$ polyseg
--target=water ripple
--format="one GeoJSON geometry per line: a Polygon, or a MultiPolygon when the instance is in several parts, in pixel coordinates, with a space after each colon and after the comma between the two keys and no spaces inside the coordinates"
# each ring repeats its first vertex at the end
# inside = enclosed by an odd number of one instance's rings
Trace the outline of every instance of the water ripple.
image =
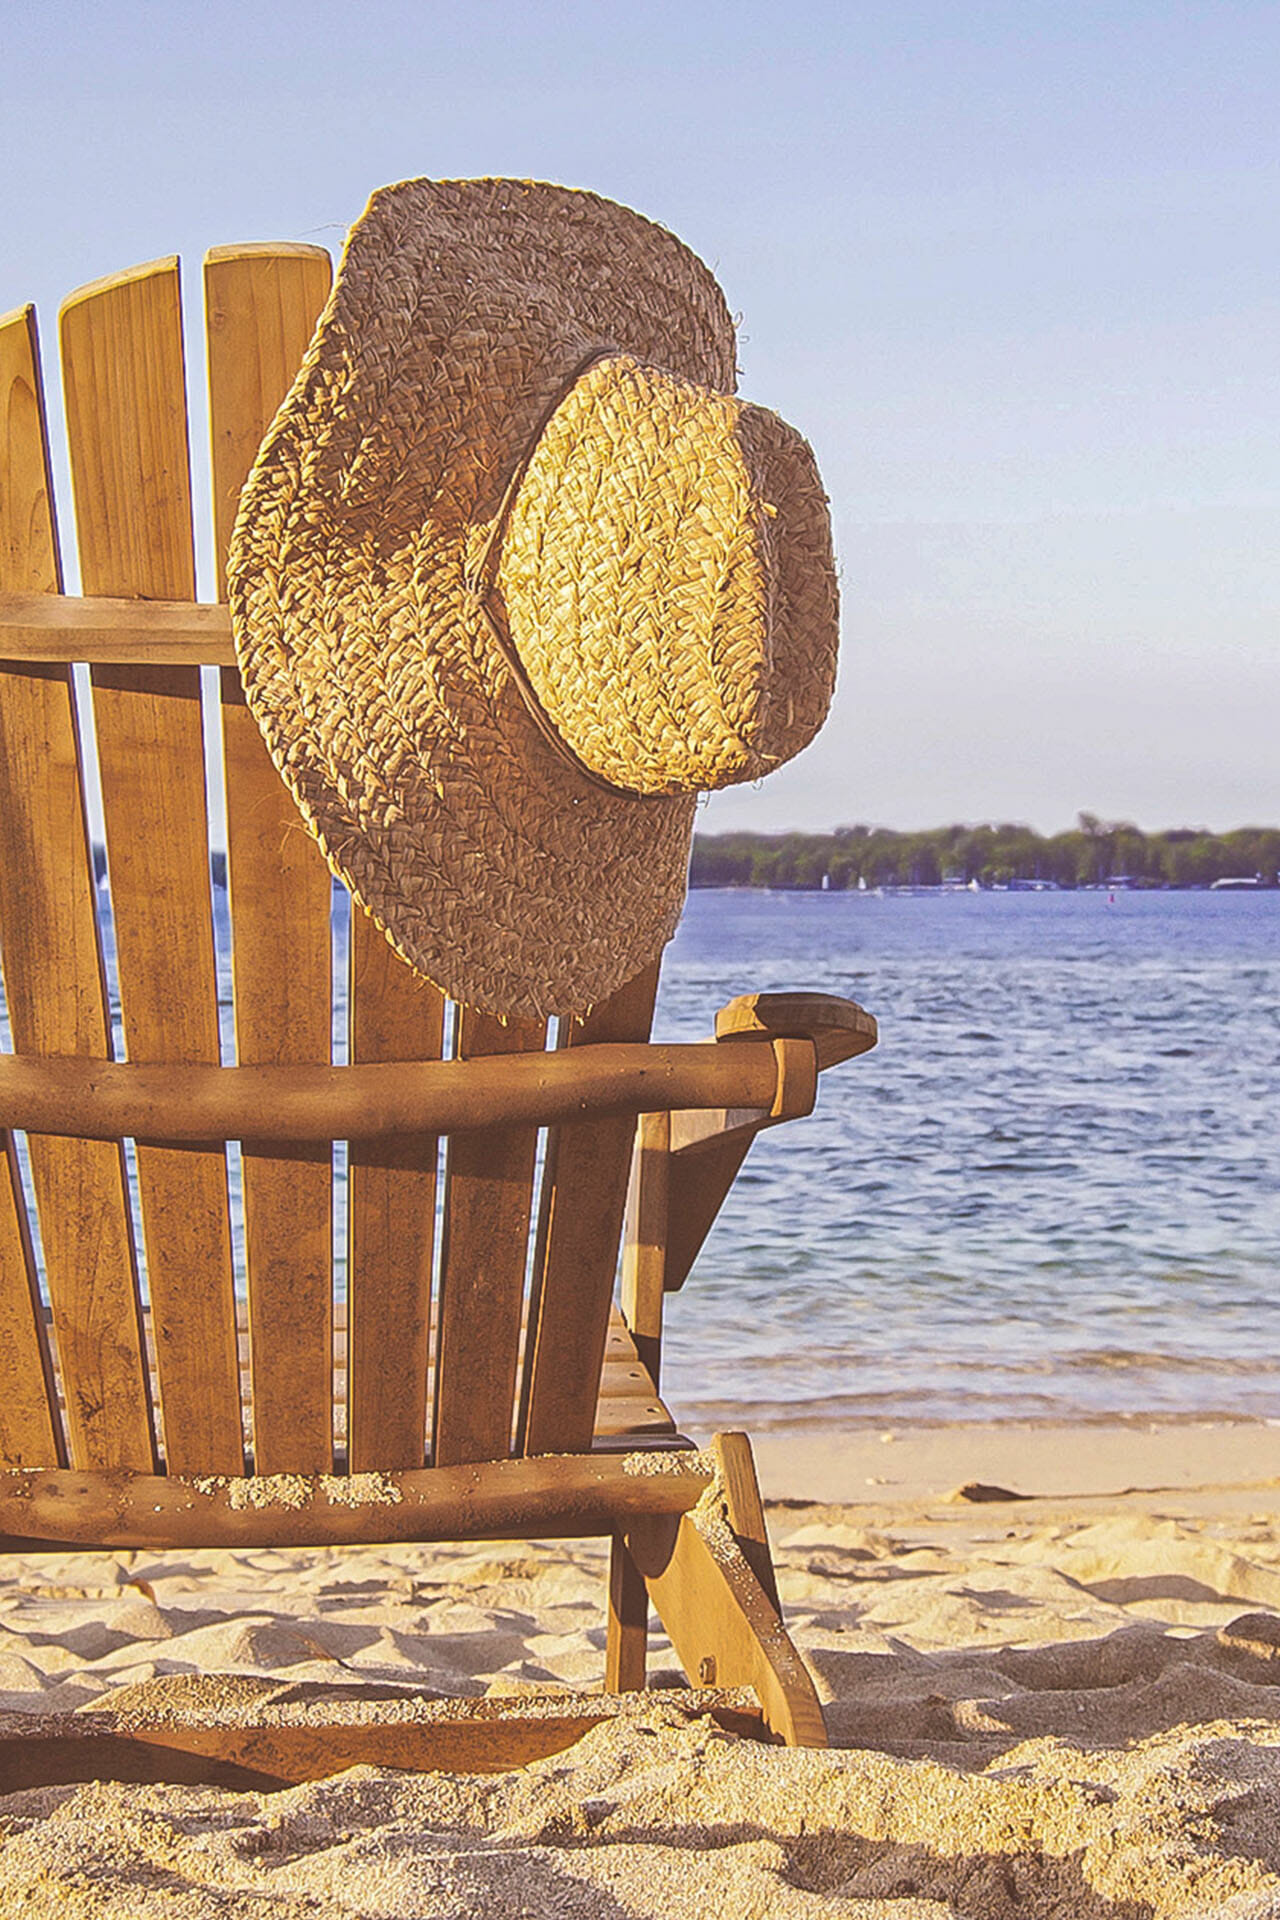
{"type": "Polygon", "coordinates": [[[665,968],[658,1037],[700,1038],[718,1005],[737,992],[805,986],[859,998],[881,1021],[880,1049],[825,1076],[817,1114],[762,1138],[671,1317],[670,1384],[675,1404],[758,1421],[764,1379],[779,1419],[817,1418],[820,1407],[857,1421],[930,1417],[1234,1417],[1280,1411],[1280,1215],[1280,896],[1164,894],[1106,895],[964,895],[905,898],[695,893],[665,968]]]}

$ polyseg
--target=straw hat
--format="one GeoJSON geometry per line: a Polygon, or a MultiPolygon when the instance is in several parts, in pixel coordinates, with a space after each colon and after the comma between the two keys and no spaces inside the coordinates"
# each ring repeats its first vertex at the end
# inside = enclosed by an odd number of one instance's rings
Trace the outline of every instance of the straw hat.
{"type": "Polygon", "coordinates": [[[825,717],[835,673],[836,594],[826,502],[809,447],[775,415],[734,399],[734,332],[721,292],[706,267],[661,227],[596,196],[535,182],[417,180],[378,191],[350,234],[328,307],[243,491],[228,567],[233,623],[246,694],[275,761],[334,869],[411,965],[457,999],[508,1017],[583,1012],[653,960],[674,931],[684,899],[696,792],[758,777],[805,746],[825,717]]]}

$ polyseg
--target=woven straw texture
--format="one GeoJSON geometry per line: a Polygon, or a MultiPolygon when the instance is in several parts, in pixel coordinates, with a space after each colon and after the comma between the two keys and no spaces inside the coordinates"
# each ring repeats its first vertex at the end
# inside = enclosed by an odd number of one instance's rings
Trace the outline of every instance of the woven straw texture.
{"type": "Polygon", "coordinates": [[[825,715],[835,663],[836,622],[826,500],[807,444],[777,416],[624,357],[593,366],[574,386],[538,440],[504,534],[499,582],[511,633],[540,703],[579,758],[609,782],[640,793],[694,792],[759,778],[806,745],[825,715]]]}
{"type": "Polygon", "coordinates": [[[756,776],[806,742],[823,718],[834,672],[835,594],[825,502],[805,444],[774,416],[732,401],[734,334],[722,295],[708,271],[666,231],[597,196],[535,183],[414,181],[378,192],[350,236],[328,308],[243,492],[229,569],[233,621],[247,696],[277,765],[332,865],[409,963],[457,999],[507,1017],[580,1012],[618,989],[671,938],[683,903],[696,789],[756,776]],[[491,549],[493,578],[478,597],[473,575],[491,549]]]}

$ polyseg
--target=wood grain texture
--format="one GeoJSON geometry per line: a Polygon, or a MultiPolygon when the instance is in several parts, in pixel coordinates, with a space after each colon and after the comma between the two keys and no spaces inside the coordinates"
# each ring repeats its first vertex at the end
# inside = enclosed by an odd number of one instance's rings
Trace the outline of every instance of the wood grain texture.
{"type": "Polygon", "coordinates": [[[825,994],[760,993],[736,997],[716,1014],[716,1038],[727,1044],[769,1042],[777,1067],[776,1089],[768,1109],[751,1111],[747,1105],[717,1113],[672,1113],[667,1195],[667,1240],[663,1285],[668,1292],[682,1288],[759,1131],[812,1110],[816,1093],[815,1072],[867,1051],[877,1043],[878,1030],[874,1019],[853,1002],[825,994]]]}
{"type": "Polygon", "coordinates": [[[649,1599],[646,1584],[629,1551],[624,1536],[615,1533],[611,1542],[608,1584],[605,1685],[606,1692],[643,1691],[646,1678],[649,1599]]]}
{"type": "Polygon", "coordinates": [[[809,1038],[815,1042],[820,1070],[870,1050],[877,1044],[878,1030],[875,1018],[849,999],[818,992],[762,992],[736,997],[716,1014],[716,1038],[725,1039],[809,1038]]]}
{"type": "MultiPolygon", "coordinates": [[[[64,663],[77,661],[163,665],[235,664],[229,617],[226,608],[160,600],[147,602],[103,596],[82,597],[0,590],[0,658],[64,663]]],[[[0,498],[0,512],[14,503],[8,495],[0,498]]]]}
{"type": "MultiPolygon", "coordinates": [[[[12,1135],[0,1133],[0,1465],[62,1465],[65,1460],[49,1349],[26,1210],[12,1135]]],[[[40,599],[56,592],[60,582],[40,378],[34,308],[0,320],[0,584],[26,582],[40,599]]],[[[17,715],[3,685],[11,676],[0,668],[0,745],[15,720],[25,720],[22,686],[17,689],[17,715]]],[[[6,814],[22,807],[24,796],[0,771],[0,801],[6,814]]],[[[0,951],[10,949],[4,905],[14,914],[0,875],[0,951]]],[[[0,821],[0,860],[7,866],[4,823],[0,821]]],[[[24,984],[19,966],[10,990],[21,993],[24,984]]]]}
{"type": "Polygon", "coordinates": [[[723,1479],[726,1515],[742,1552],[774,1610],[781,1616],[781,1607],[768,1537],[764,1508],[749,1439],[742,1431],[717,1434],[715,1442],[723,1479]]]}
{"type": "MultiPolygon", "coordinates": [[[[439,1465],[504,1458],[511,1447],[537,1136],[536,1126],[524,1125],[449,1140],[442,1252],[433,1458],[439,1465]]],[[[460,1011],[457,1053],[462,1059],[543,1050],[546,1033],[544,1022],[503,1022],[465,1007],[460,1011]]]]}
{"type": "Polygon", "coordinates": [[[35,308],[30,305],[0,318],[0,469],[5,483],[0,490],[0,592],[31,596],[34,608],[43,604],[48,596],[62,594],[62,577],[57,537],[35,308]]]}
{"type": "MultiPolygon", "coordinates": [[[[353,1142],[350,1149],[348,1296],[348,1455],[352,1471],[420,1467],[427,1443],[427,1378],[436,1209],[438,1134],[407,1131],[378,1142],[353,1142]]],[[[376,924],[353,902],[351,946],[351,1058],[360,1063],[439,1059],[442,1047],[445,1000],[438,989],[416,975],[393,950],[376,924]]]]}
{"type": "MultiPolygon", "coordinates": [[[[94,667],[93,686],[125,1040],[132,1060],[215,1063],[219,1060],[199,678],[195,668],[94,667]]],[[[184,360],[177,261],[168,259],[103,281],[72,296],[63,308],[61,329],[68,436],[83,586],[92,594],[195,599],[184,360]]],[[[138,1144],[138,1177],[162,1407],[165,1459],[171,1468],[234,1469],[243,1459],[224,1149],[184,1149],[138,1144]]]]}
{"type": "MultiPolygon", "coordinates": [[[[731,1527],[721,1461],[721,1500],[706,1502],[678,1520],[646,1521],[627,1533],[627,1542],[674,1648],[693,1686],[753,1686],[762,1703],[767,1725],[787,1745],[826,1747],[826,1728],[813,1683],[786,1631],[776,1608],[751,1568],[731,1527]]],[[[721,1453],[721,1436],[717,1436],[713,1451],[721,1453]]]]}
{"type": "Polygon", "coordinates": [[[332,264],[326,249],[303,244],[267,243],[213,248],[204,256],[204,281],[211,406],[211,435],[215,547],[219,569],[219,600],[226,600],[222,585],[239,494],[266,431],[296,374],[332,285],[332,264]]]}
{"type": "MultiPolygon", "coordinates": [[[[693,1443],[677,1433],[670,1411],[663,1403],[637,1353],[635,1343],[615,1307],[611,1316],[592,1450],[613,1453],[647,1449],[668,1451],[675,1447],[686,1449],[693,1443]]],[[[334,1320],[335,1371],[334,1380],[335,1427],[340,1432],[347,1428],[347,1384],[350,1372],[347,1303],[341,1296],[335,1301],[334,1320]]],[[[237,1322],[242,1369],[247,1379],[248,1359],[248,1322],[246,1301],[237,1300],[237,1322]]],[[[426,1405],[431,1405],[431,1370],[428,1366],[426,1405]]]]}
{"type": "MultiPolygon", "coordinates": [[[[108,1057],[109,1033],[69,668],[6,665],[0,669],[0,941],[14,1046],[32,1055],[108,1057]]],[[[72,1461],[83,1466],[150,1468],[154,1450],[123,1154],[119,1144],[32,1136],[29,1142],[32,1175],[66,1397],[67,1440],[72,1461]]],[[[29,308],[0,324],[0,587],[43,597],[59,594],[61,583],[34,312],[29,308]]],[[[6,1336],[47,1360],[45,1326],[29,1324],[29,1280],[13,1268],[6,1336]]],[[[23,1238],[15,1202],[9,1232],[23,1238]]],[[[55,1420],[51,1438],[61,1447],[55,1420]]]]}
{"type": "Polygon", "coordinates": [[[549,1530],[584,1536],[609,1533],[641,1516],[680,1514],[696,1504],[712,1480],[709,1457],[687,1449],[639,1463],[634,1455],[561,1456],[553,1460],[505,1460],[364,1476],[364,1483],[344,1475],[253,1477],[131,1475],[93,1470],[29,1469],[0,1475],[0,1535],[110,1547],[232,1547],[367,1544],[396,1540],[427,1541],[486,1537],[529,1538],[549,1530]]]}
{"type": "MultiPolygon", "coordinates": [[[[626,1712],[622,1701],[595,1693],[563,1693],[532,1706],[527,1699],[445,1699],[387,1694],[386,1689],[279,1684],[247,1675],[234,1683],[233,1706],[189,1705],[189,1695],[156,1706],[152,1717],[101,1710],[85,1715],[0,1715],[0,1792],[80,1781],[199,1783],[247,1791],[271,1791],[365,1764],[402,1770],[484,1773],[505,1771],[565,1750],[587,1733],[626,1712]]],[[[736,1737],[763,1737],[762,1711],[750,1691],[662,1691],[650,1702],[690,1722],[707,1717],[736,1737]]]]}
{"type": "Polygon", "coordinates": [[[65,1465],[56,1389],[27,1216],[12,1135],[0,1135],[0,1467],[65,1465]]]}
{"type": "Polygon", "coordinates": [[[419,1060],[345,1065],[270,1064],[227,1067],[81,1060],[33,1061],[26,1055],[0,1055],[0,1114],[6,1123],[94,1138],[124,1133],[176,1143],[254,1137],[297,1143],[338,1138],[371,1139],[408,1132],[462,1133],[615,1115],[633,1123],[635,1114],[699,1100],[716,1107],[728,1089],[768,1088],[776,1079],[772,1050],[757,1048],[718,1049],[709,1045],[655,1046],[627,1042],[454,1061],[419,1060]]]}
{"type": "Polygon", "coordinates": [[[594,1427],[593,1446],[598,1449],[667,1444],[678,1438],[672,1414],[661,1398],[639,1344],[615,1304],[610,1312],[594,1427]]]}
{"type": "Polygon", "coordinates": [[[758,1129],[738,1130],[692,1154],[672,1157],[668,1183],[668,1231],[664,1283],[667,1292],[682,1288],[746,1157],[758,1129]]]}
{"type": "MultiPolygon", "coordinates": [[[[329,871],[271,759],[245,700],[237,669],[222,674],[222,713],[228,820],[228,872],[238,1061],[247,1065],[320,1064],[331,1059],[332,1002],[329,871]]],[[[260,1472],[324,1470],[332,1458],[332,1150],[328,1142],[286,1147],[247,1137],[242,1142],[254,1462],[260,1472]]],[[[225,567],[238,496],[262,438],[295,375],[332,279],[328,254],[317,248],[219,248],[206,256],[204,271],[215,542],[220,597],[225,597],[225,567]]]]}
{"type": "MultiPolygon", "coordinates": [[[[635,1133],[635,1118],[623,1115],[560,1125],[549,1138],[535,1257],[520,1441],[524,1453],[572,1452],[591,1443],[635,1133]]],[[[570,1024],[568,1039],[571,1047],[646,1040],[650,1030],[660,968],[654,963],[581,1021],[570,1024]]]]}
{"type": "Polygon", "coordinates": [[[637,1129],[625,1215],[620,1294],[622,1315],[656,1387],[660,1379],[667,1251],[671,1116],[665,1113],[642,1116],[637,1129]]]}
{"type": "Polygon", "coordinates": [[[809,1675],[739,1549],[730,1539],[708,1535],[691,1515],[676,1522],[649,1524],[628,1535],[628,1544],[646,1575],[649,1593],[674,1648],[693,1685],[752,1686],[762,1700],[767,1727],[785,1744],[821,1748],[828,1744],[822,1712],[809,1675]],[[676,1535],[660,1572],[650,1577],[648,1557],[651,1540],[676,1535]]]}

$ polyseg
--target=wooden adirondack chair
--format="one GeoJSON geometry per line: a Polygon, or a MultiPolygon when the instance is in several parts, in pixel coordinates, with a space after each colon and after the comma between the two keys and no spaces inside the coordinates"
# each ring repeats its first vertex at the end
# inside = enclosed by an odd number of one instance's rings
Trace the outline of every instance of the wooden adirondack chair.
{"type": "MultiPolygon", "coordinates": [[[[223,607],[196,604],[179,265],[172,258],[84,287],[61,313],[63,385],[83,595],[63,596],[33,311],[0,319],[0,934],[12,1049],[0,1062],[0,1545],[121,1548],[319,1544],[572,1534],[612,1536],[606,1689],[642,1689],[652,1600],[697,1691],[670,1698],[788,1742],[823,1743],[820,1706],[782,1626],[749,1446],[737,1435],[699,1453],[679,1434],[658,1390],[663,1294],[681,1285],[756,1132],[812,1106],[817,1070],[874,1045],[875,1023],[853,1004],[823,996],[746,996],[719,1015],[716,1045],[648,1046],[656,968],[558,1035],[447,1005],[403,964],[358,909],[350,932],[350,1064],[333,1066],[331,877],[269,760],[244,702],[223,607]],[[221,1065],[199,666],[221,667],[220,723],[207,743],[225,764],[236,1065],[221,1065]],[[107,917],[90,846],[76,709],[88,687],[99,764],[124,1057],[112,1038],[107,917]],[[334,1140],[349,1142],[348,1287],[334,1312],[334,1140]],[[234,1279],[227,1141],[240,1143],[245,1280],[234,1279]],[[629,1175],[632,1213],[617,1309],[614,1283],[629,1175]],[[27,1133],[26,1187],[13,1130],[27,1133]]],[[[314,1777],[354,1762],[494,1768],[557,1749],[613,1709],[607,1693],[528,1703],[381,1698],[242,1683],[223,1712],[4,1719],[0,1785],[101,1776],[276,1782],[314,1777]]],[[[205,263],[215,545],[220,574],[242,478],[303,351],[331,281],[328,255],[310,246],[215,249],[205,263]]]]}

